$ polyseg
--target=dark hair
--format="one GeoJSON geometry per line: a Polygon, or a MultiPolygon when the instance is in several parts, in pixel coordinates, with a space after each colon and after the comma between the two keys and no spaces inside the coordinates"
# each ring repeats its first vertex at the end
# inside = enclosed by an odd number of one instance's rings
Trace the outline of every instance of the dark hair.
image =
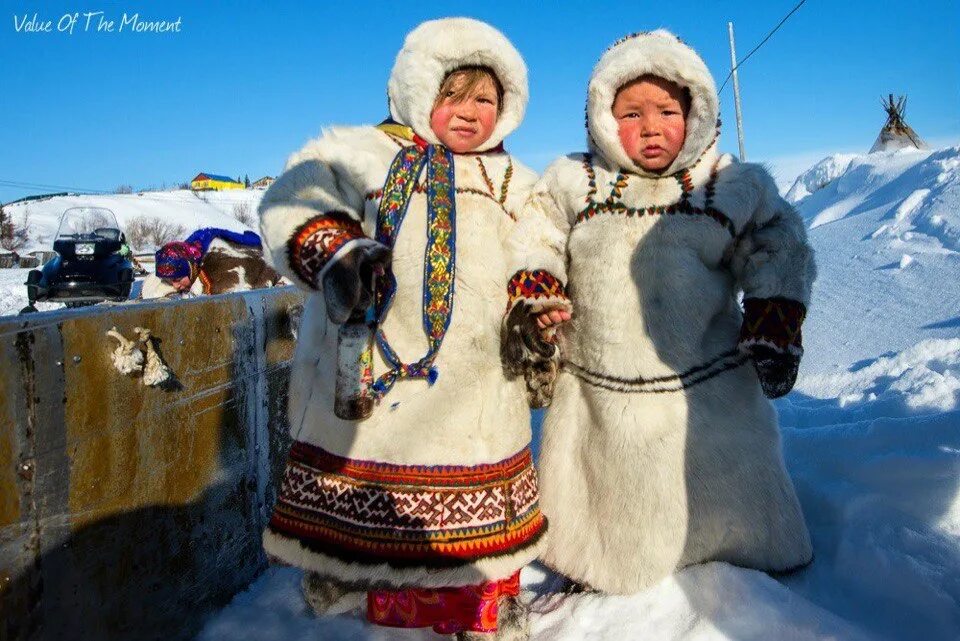
{"type": "Polygon", "coordinates": [[[497,111],[499,115],[502,110],[504,91],[503,86],[491,68],[483,66],[465,66],[452,71],[444,78],[434,102],[432,109],[436,109],[444,99],[449,98],[455,103],[464,101],[476,87],[485,79],[489,79],[495,87],[497,98],[497,111]],[[456,83],[462,79],[458,87],[456,83]]]}

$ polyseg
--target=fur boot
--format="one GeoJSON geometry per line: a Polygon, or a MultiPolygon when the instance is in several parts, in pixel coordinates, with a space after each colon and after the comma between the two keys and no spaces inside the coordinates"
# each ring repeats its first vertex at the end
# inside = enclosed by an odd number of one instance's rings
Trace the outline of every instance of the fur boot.
{"type": "Polygon", "coordinates": [[[462,632],[455,635],[456,641],[527,641],[529,637],[529,608],[519,597],[505,597],[499,602],[498,629],[496,633],[469,632],[462,632]]]}
{"type": "Polygon", "coordinates": [[[301,584],[301,589],[305,600],[316,616],[322,616],[335,613],[331,611],[333,606],[351,591],[349,585],[338,581],[332,580],[317,573],[308,571],[304,573],[301,584]]]}

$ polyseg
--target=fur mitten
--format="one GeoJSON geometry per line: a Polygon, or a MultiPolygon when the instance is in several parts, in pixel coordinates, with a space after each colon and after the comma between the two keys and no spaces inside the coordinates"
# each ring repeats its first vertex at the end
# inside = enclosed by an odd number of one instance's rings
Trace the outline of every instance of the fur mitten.
{"type": "Polygon", "coordinates": [[[323,276],[321,285],[325,300],[328,317],[334,324],[343,324],[354,311],[366,309],[372,302],[374,277],[389,265],[391,257],[391,250],[384,245],[366,243],[348,251],[343,257],[338,256],[323,276]]]}
{"type": "Polygon", "coordinates": [[[806,313],[806,307],[798,301],[778,297],[766,299],[750,298],[744,299],[744,316],[738,348],[752,359],[765,396],[772,399],[786,395],[793,387],[797,376],[800,359],[803,353],[802,340],[802,326],[806,313]]]}
{"type": "Polygon", "coordinates": [[[528,401],[531,408],[545,408],[550,403],[557,374],[559,370],[560,351],[556,343],[555,335],[547,338],[537,324],[537,313],[527,304],[517,303],[504,318],[501,336],[501,357],[506,371],[513,376],[523,375],[526,383],[528,401]]]}
{"type": "Polygon", "coordinates": [[[782,397],[791,391],[796,381],[800,360],[798,355],[787,352],[780,352],[768,346],[760,344],[755,344],[746,349],[752,360],[765,396],[770,399],[782,397]]]}

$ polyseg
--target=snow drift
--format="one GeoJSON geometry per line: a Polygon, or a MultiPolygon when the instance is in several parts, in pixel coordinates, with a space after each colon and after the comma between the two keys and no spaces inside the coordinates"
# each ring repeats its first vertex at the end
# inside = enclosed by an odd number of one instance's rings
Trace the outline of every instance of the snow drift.
{"type": "MultiPolygon", "coordinates": [[[[532,604],[531,637],[536,641],[556,641],[654,638],[668,640],[773,639],[960,639],[960,278],[960,147],[935,151],[904,151],[828,157],[800,176],[787,194],[808,223],[820,270],[804,332],[806,350],[796,390],[778,402],[787,464],[797,488],[816,548],[814,563],[797,573],[776,577],[719,563],[691,567],[638,595],[556,594],[561,581],[537,565],[523,571],[525,594],[532,604]]],[[[360,611],[314,619],[299,595],[299,570],[274,567],[208,624],[201,638],[208,640],[279,639],[439,639],[430,632],[375,629],[362,622],[360,611]]]]}

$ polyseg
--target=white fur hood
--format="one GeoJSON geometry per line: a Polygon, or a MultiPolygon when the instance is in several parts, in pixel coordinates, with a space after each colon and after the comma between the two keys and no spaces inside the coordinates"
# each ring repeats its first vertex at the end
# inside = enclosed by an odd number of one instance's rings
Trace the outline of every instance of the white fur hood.
{"type": "Polygon", "coordinates": [[[413,128],[416,133],[429,142],[435,144],[439,142],[430,127],[430,115],[435,98],[444,79],[452,71],[463,66],[486,66],[494,71],[504,90],[502,109],[492,136],[476,151],[484,151],[498,146],[522,122],[528,99],[527,68],[518,51],[503,34],[488,24],[469,18],[446,18],[422,23],[408,35],[394,65],[388,84],[388,94],[392,119],[413,128]]]}
{"type": "Polygon", "coordinates": [[[678,156],[662,175],[667,175],[692,166],[715,141],[718,124],[719,106],[715,82],[704,62],[696,52],[668,31],[658,30],[626,36],[608,49],[594,68],[589,84],[587,106],[588,144],[592,152],[601,156],[614,165],[641,175],[650,175],[630,160],[620,142],[617,123],[612,114],[612,106],[618,89],[628,82],[643,75],[650,74],[664,78],[688,89],[691,97],[691,104],[686,123],[686,139],[678,156]]]}

